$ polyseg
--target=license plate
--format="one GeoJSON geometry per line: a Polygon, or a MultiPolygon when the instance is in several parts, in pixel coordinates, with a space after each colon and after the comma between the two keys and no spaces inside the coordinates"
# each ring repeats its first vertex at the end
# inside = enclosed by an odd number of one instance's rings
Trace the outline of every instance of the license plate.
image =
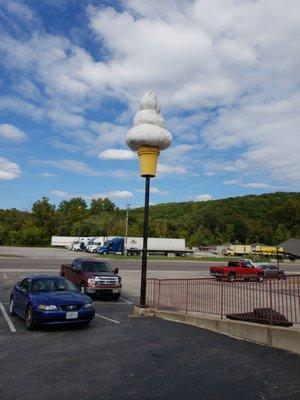
{"type": "Polygon", "coordinates": [[[78,318],[78,312],[76,311],[70,311],[72,312],[67,312],[66,315],[66,319],[74,319],[78,318]]]}

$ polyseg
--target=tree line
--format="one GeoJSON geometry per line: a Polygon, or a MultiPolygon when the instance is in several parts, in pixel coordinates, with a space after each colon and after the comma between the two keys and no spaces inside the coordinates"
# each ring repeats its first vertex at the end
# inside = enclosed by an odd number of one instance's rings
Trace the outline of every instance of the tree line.
{"type": "MultiPolygon", "coordinates": [[[[278,192],[273,194],[253,195],[201,202],[166,203],[150,206],[149,236],[156,237],[162,237],[185,238],[188,246],[198,246],[228,243],[263,243],[271,245],[278,244],[290,238],[300,238],[300,193],[292,193],[278,192]]],[[[48,198],[44,197],[34,203],[30,211],[21,211],[14,208],[0,211],[0,245],[46,246],[51,244],[51,236],[125,236],[126,210],[120,209],[108,198],[93,199],[89,205],[85,200],[79,197],[61,201],[58,206],[51,204],[48,198]]],[[[143,236],[143,208],[136,208],[129,211],[128,236],[143,236]]]]}

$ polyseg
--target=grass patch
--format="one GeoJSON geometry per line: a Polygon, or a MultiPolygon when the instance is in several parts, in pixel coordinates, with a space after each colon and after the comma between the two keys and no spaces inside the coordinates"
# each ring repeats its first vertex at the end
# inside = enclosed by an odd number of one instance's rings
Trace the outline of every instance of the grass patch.
{"type": "Polygon", "coordinates": [[[0,258],[3,257],[19,258],[25,258],[25,257],[21,255],[9,254],[0,254],[0,258]]]}
{"type": "MultiPolygon", "coordinates": [[[[181,262],[187,261],[202,262],[200,261],[219,262],[228,262],[229,258],[219,257],[207,257],[203,256],[203,257],[184,256],[180,256],[170,257],[158,255],[157,256],[153,255],[151,255],[146,258],[149,260],[166,261],[173,262],[174,260],[179,261],[183,261],[181,262]]],[[[107,255],[98,255],[96,256],[102,259],[113,259],[126,261],[127,260],[140,260],[143,258],[140,256],[128,256],[126,257],[122,255],[109,254],[107,255]]],[[[230,260],[234,259],[236,257],[231,257],[230,260]]]]}

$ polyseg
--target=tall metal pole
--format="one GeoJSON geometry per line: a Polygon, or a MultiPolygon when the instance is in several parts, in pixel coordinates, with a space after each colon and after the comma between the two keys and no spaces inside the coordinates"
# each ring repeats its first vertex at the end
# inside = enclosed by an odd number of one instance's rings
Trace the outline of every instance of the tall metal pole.
{"type": "Polygon", "coordinates": [[[145,195],[144,216],[143,239],[142,262],[141,284],[140,297],[140,307],[145,307],[146,295],[146,285],[147,263],[147,249],[148,237],[149,215],[149,204],[150,182],[150,177],[146,175],[145,182],[145,195]]]}
{"type": "Polygon", "coordinates": [[[130,205],[129,203],[125,206],[127,206],[126,216],[125,233],[125,246],[124,255],[127,256],[127,246],[128,230],[128,225],[129,209],[130,205]]]}

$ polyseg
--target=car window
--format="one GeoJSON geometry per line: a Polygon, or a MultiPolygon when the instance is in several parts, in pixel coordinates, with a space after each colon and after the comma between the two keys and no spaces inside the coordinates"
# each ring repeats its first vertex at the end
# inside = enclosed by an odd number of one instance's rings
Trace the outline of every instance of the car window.
{"type": "Polygon", "coordinates": [[[22,281],[21,282],[19,286],[23,289],[27,291],[29,291],[30,285],[30,280],[31,279],[27,278],[22,281]]]}
{"type": "Polygon", "coordinates": [[[36,279],[32,282],[32,286],[31,290],[33,293],[42,292],[64,291],[75,291],[77,290],[75,286],[69,281],[63,277],[58,278],[54,278],[48,277],[50,278],[42,278],[36,279]]]}
{"type": "Polygon", "coordinates": [[[238,267],[239,266],[239,262],[230,261],[232,262],[228,262],[228,267],[238,267]]]}
{"type": "Polygon", "coordinates": [[[108,263],[104,262],[96,262],[92,261],[90,262],[83,262],[82,265],[83,271],[98,272],[111,272],[112,270],[111,266],[108,263]]]}
{"type": "Polygon", "coordinates": [[[79,270],[81,267],[81,262],[77,260],[75,260],[73,264],[73,268],[76,270],[79,270]]]}

